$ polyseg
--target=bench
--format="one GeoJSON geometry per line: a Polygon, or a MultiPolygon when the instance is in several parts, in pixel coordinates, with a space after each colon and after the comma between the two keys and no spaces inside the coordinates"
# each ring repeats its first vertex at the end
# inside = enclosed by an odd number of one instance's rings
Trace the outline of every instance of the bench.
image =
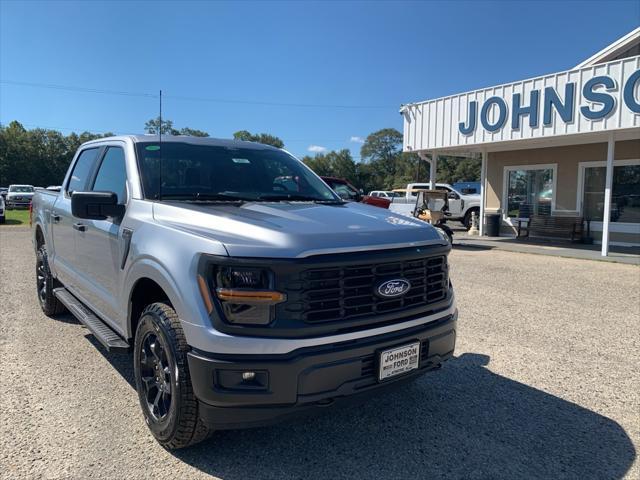
{"type": "Polygon", "coordinates": [[[527,237],[532,236],[562,238],[568,238],[573,242],[581,241],[583,232],[583,217],[567,216],[531,215],[529,219],[524,218],[518,219],[518,237],[527,237]]]}

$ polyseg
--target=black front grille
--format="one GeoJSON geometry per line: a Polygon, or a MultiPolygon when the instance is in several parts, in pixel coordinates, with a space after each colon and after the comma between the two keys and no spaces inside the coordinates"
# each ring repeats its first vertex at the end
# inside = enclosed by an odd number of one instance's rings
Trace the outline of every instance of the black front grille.
{"type": "Polygon", "coordinates": [[[362,317],[370,317],[426,306],[443,300],[447,297],[448,283],[448,270],[445,255],[433,257],[421,258],[387,263],[369,264],[328,268],[316,268],[303,271],[300,275],[298,302],[289,307],[299,314],[305,322],[313,324],[355,319],[362,317]],[[374,292],[377,285],[384,279],[403,278],[409,280],[411,287],[404,295],[394,298],[380,298],[374,292]]]}

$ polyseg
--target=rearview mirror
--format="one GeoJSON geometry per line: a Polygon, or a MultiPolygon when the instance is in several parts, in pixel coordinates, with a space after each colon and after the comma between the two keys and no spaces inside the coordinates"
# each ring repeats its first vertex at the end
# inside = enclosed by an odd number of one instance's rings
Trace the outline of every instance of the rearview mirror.
{"type": "Polygon", "coordinates": [[[125,209],[124,205],[119,205],[117,194],[113,192],[98,192],[91,191],[87,192],[73,192],[71,199],[72,216],[79,218],[97,220],[104,220],[110,217],[115,218],[123,217],[125,209]]]}

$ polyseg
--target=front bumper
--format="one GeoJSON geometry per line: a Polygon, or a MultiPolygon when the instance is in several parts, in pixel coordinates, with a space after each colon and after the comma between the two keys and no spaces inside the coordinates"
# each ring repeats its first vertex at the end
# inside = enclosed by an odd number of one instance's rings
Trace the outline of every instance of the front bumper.
{"type": "Polygon", "coordinates": [[[195,350],[188,354],[189,366],[194,392],[200,403],[200,415],[204,422],[214,429],[230,429],[260,426],[277,422],[291,416],[306,413],[340,403],[361,400],[385,388],[390,388],[430,370],[440,367],[442,363],[452,357],[455,346],[457,311],[452,315],[447,315],[438,320],[412,328],[346,342],[304,348],[284,355],[213,355],[195,350]],[[419,368],[405,374],[382,382],[378,382],[378,351],[409,343],[416,340],[420,341],[421,348],[419,368]],[[266,372],[266,385],[256,388],[229,387],[221,384],[226,375],[244,371],[266,372]]]}

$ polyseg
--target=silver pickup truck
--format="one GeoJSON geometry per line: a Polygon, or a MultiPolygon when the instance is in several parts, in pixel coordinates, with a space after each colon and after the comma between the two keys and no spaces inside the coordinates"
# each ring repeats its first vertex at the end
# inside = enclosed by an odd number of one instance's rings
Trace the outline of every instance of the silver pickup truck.
{"type": "Polygon", "coordinates": [[[300,413],[319,410],[344,401],[361,399],[441,366],[454,352],[457,312],[446,260],[451,247],[442,233],[425,223],[364,204],[344,202],[313,172],[287,152],[257,143],[185,137],[119,136],[84,143],[77,152],[59,191],[37,190],[33,201],[32,230],[36,253],[37,293],[43,311],[49,316],[69,312],[79,319],[108,351],[132,352],[135,382],[143,414],[154,437],[167,448],[181,448],[200,441],[214,431],[263,425],[300,413]]]}

